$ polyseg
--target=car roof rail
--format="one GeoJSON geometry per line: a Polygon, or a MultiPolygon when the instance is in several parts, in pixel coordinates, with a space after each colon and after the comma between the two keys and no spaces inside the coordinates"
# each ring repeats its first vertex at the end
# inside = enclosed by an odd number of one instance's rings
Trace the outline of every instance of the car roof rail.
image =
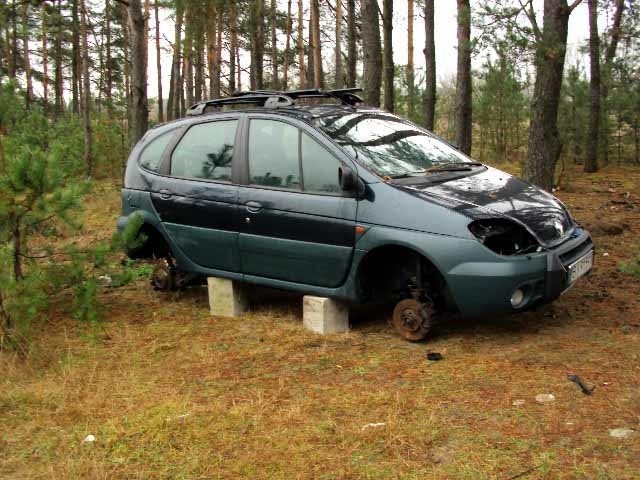
{"type": "Polygon", "coordinates": [[[362,88],[347,88],[343,89],[324,90],[318,89],[304,89],[287,91],[265,90],[235,91],[230,97],[202,101],[193,105],[187,110],[186,115],[193,116],[204,114],[207,107],[221,107],[227,105],[249,104],[266,108],[276,108],[292,106],[295,104],[295,100],[305,98],[333,98],[338,100],[344,105],[352,106],[363,101],[356,93],[361,92],[362,88]]]}
{"type": "Polygon", "coordinates": [[[343,104],[352,106],[363,101],[356,93],[362,92],[362,88],[346,88],[342,89],[333,89],[329,90],[315,89],[305,89],[284,91],[268,90],[235,91],[232,95],[235,97],[241,97],[253,95],[283,95],[289,97],[294,100],[301,98],[335,98],[341,101],[343,104]]]}
{"type": "Polygon", "coordinates": [[[186,112],[186,116],[195,116],[203,114],[207,107],[217,107],[227,105],[248,104],[270,108],[276,108],[286,106],[292,106],[294,103],[292,99],[284,95],[265,91],[260,93],[253,93],[245,95],[228,97],[203,101],[197,103],[191,106],[186,112]]]}

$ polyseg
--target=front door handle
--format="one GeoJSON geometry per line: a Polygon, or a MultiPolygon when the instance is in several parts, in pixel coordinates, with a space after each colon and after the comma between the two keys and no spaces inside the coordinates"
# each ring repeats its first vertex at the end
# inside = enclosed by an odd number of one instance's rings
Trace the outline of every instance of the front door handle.
{"type": "Polygon", "coordinates": [[[159,192],[160,196],[164,199],[168,199],[171,198],[172,194],[172,192],[166,189],[161,189],[159,192]]]}
{"type": "Polygon", "coordinates": [[[245,203],[245,206],[248,212],[252,213],[256,213],[260,212],[262,208],[262,204],[258,202],[254,201],[249,201],[245,203]]]}

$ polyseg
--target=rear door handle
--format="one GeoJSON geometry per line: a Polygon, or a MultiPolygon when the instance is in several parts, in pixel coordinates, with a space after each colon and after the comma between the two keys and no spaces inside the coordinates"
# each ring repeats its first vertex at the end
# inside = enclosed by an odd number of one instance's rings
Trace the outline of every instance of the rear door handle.
{"type": "Polygon", "coordinates": [[[254,201],[249,201],[245,203],[245,205],[246,209],[251,213],[256,213],[260,212],[262,208],[262,204],[258,202],[254,201]]]}
{"type": "Polygon", "coordinates": [[[161,189],[159,192],[160,196],[164,199],[168,199],[171,198],[172,194],[172,192],[166,189],[161,189]]]}

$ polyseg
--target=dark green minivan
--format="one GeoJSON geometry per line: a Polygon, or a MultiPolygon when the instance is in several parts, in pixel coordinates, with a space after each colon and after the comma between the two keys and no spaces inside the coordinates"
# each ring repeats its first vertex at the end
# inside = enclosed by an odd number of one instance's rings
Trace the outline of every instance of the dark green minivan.
{"type": "Polygon", "coordinates": [[[595,251],[589,233],[576,224],[563,204],[555,196],[497,169],[474,161],[429,131],[382,110],[359,107],[355,89],[324,91],[315,90],[244,92],[194,105],[185,118],[150,129],[130,153],[122,191],[122,214],[117,225],[121,231],[134,216],[142,216],[145,243],[129,254],[159,259],[152,283],[158,288],[173,288],[211,276],[340,299],[355,303],[397,301],[392,323],[404,337],[415,341],[426,336],[436,316],[449,311],[471,316],[520,311],[553,300],[591,270],[595,251]]]}

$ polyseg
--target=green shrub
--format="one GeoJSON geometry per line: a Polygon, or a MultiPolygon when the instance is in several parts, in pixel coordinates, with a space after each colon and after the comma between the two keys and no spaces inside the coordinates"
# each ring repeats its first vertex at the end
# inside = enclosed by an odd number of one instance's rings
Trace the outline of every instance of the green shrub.
{"type": "Polygon", "coordinates": [[[80,248],[69,240],[69,233],[79,231],[83,200],[91,186],[89,182],[80,178],[82,170],[82,136],[77,122],[62,119],[52,122],[36,110],[26,111],[13,84],[0,85],[0,348],[11,346],[23,351],[27,348],[30,334],[34,322],[43,320],[51,300],[64,293],[71,292],[73,296],[73,316],[82,321],[97,322],[101,316],[97,299],[100,275],[112,275],[120,286],[136,276],[126,270],[132,267],[108,261],[124,245],[135,241],[140,224],[134,222],[122,238],[115,237],[109,242],[80,248]]]}

